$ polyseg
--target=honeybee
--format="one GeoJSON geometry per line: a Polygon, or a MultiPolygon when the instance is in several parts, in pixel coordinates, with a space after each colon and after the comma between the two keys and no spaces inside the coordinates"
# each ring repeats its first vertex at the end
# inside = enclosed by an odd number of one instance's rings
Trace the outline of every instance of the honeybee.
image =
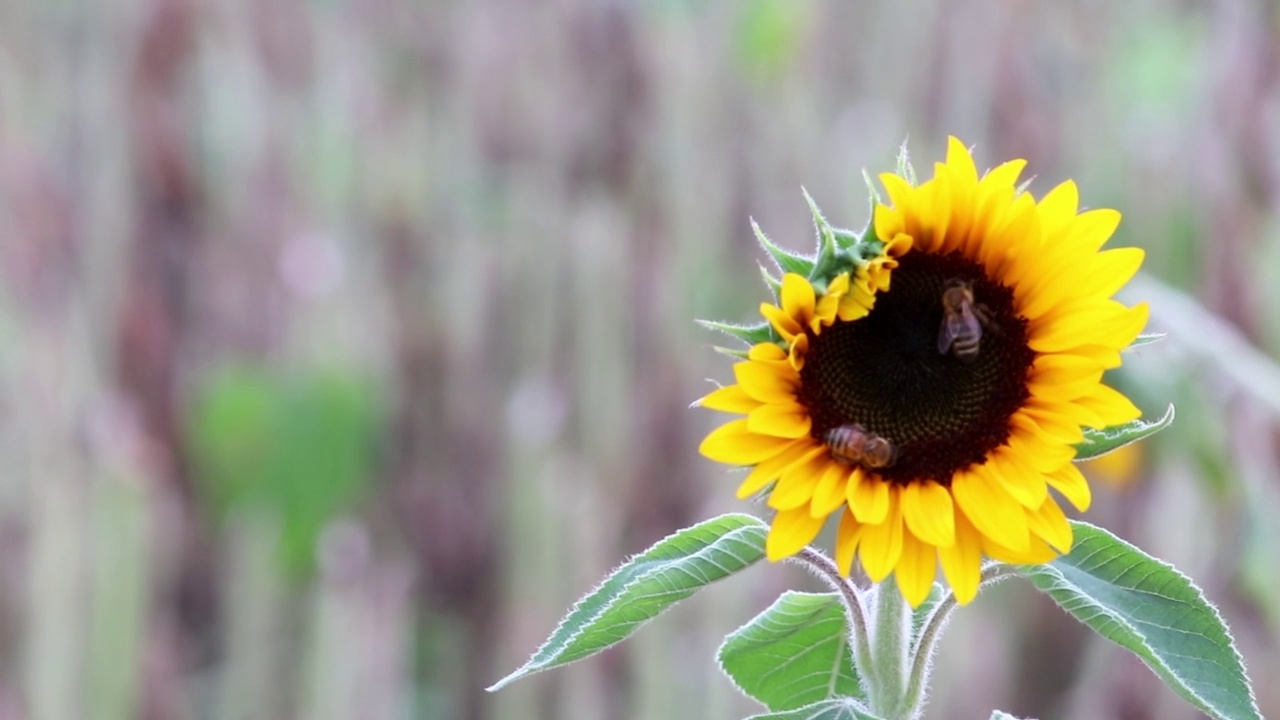
{"type": "Polygon", "coordinates": [[[984,305],[975,302],[970,282],[954,278],[946,281],[942,297],[943,317],[938,336],[937,345],[939,353],[945,355],[950,351],[956,358],[965,363],[972,363],[978,355],[984,327],[988,327],[991,322],[984,305]]]}
{"type": "Polygon", "coordinates": [[[825,433],[823,438],[829,448],[834,459],[848,465],[862,465],[869,468],[884,468],[893,464],[897,457],[897,449],[890,441],[871,432],[860,424],[847,424],[833,428],[825,433]]]}

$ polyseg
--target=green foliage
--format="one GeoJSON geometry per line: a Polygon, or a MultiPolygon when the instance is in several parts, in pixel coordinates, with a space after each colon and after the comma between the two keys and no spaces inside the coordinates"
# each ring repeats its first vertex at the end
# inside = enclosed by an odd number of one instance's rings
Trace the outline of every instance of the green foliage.
{"type": "Polygon", "coordinates": [[[809,23],[809,14],[805,3],[796,3],[791,0],[747,0],[737,5],[739,13],[734,35],[737,52],[741,63],[760,79],[775,78],[791,64],[800,47],[809,23]]]}
{"type": "Polygon", "coordinates": [[[1137,338],[1124,349],[1126,350],[1133,350],[1140,347],[1158,342],[1166,337],[1167,333],[1157,332],[1139,334],[1137,338]]]}
{"type": "Polygon", "coordinates": [[[752,565],[764,557],[764,543],[769,527],[755,517],[742,514],[727,514],[698,524],[667,537],[639,555],[633,557],[612,573],[601,585],[578,601],[545,642],[523,666],[491,686],[489,690],[494,691],[518,679],[538,671],[566,664],[596,653],[624,640],[646,622],[703,587],[752,565]]]}
{"type": "Polygon", "coordinates": [[[840,597],[833,593],[820,594],[788,591],[763,612],[728,636],[720,648],[718,658],[724,671],[744,693],[760,702],[772,711],[794,710],[820,701],[844,697],[864,697],[852,660],[844,606],[840,597]]]}
{"type": "Polygon", "coordinates": [[[1034,720],[1029,718],[1019,718],[999,710],[994,710],[988,720],[1034,720]]]}
{"type": "Polygon", "coordinates": [[[1125,424],[1097,430],[1086,428],[1084,432],[1084,440],[1076,446],[1077,452],[1075,459],[1079,461],[1094,458],[1150,436],[1171,425],[1175,416],[1174,406],[1170,405],[1163,416],[1156,421],[1150,422],[1139,419],[1125,424]]]}
{"type": "Polygon", "coordinates": [[[813,268],[815,262],[810,258],[783,249],[771,241],[759,226],[753,218],[751,224],[758,243],[770,256],[784,273],[794,273],[808,278],[813,268]]]}
{"type": "Polygon", "coordinates": [[[242,366],[224,369],[210,376],[199,388],[186,427],[186,442],[191,449],[198,491],[205,506],[220,520],[237,511],[265,512],[281,525],[280,550],[282,563],[292,572],[303,575],[313,565],[315,539],[326,524],[359,498],[373,472],[373,449],[379,417],[372,398],[359,381],[349,376],[333,374],[293,375],[283,378],[263,368],[242,366]]]}
{"type": "Polygon", "coordinates": [[[773,713],[761,714],[751,716],[745,720],[882,720],[867,711],[861,704],[852,699],[846,698],[822,701],[796,709],[773,713]]]}
{"type": "Polygon", "coordinates": [[[1174,568],[1104,530],[1085,523],[1073,522],[1075,545],[1070,553],[1049,564],[1025,566],[1016,568],[1062,608],[1100,634],[1136,654],[1173,690],[1209,716],[1222,720],[1261,720],[1241,659],[1218,612],[1189,579],[1174,568]]]}
{"type": "Polygon", "coordinates": [[[763,342],[769,342],[777,339],[771,325],[767,321],[751,325],[745,325],[723,322],[703,320],[696,320],[698,324],[705,328],[725,333],[740,340],[748,345],[753,345],[763,342]]]}

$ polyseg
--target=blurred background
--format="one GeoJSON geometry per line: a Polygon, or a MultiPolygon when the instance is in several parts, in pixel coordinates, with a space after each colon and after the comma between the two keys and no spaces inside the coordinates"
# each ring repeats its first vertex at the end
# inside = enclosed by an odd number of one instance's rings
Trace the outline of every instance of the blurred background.
{"type": "MultiPolygon", "coordinates": [[[[745,506],[732,498],[737,479],[695,453],[701,437],[724,418],[686,406],[731,372],[693,317],[750,321],[763,295],[749,216],[785,246],[806,250],[813,240],[802,184],[836,224],[860,228],[869,216],[861,169],[888,170],[904,137],[925,173],[953,133],[975,146],[980,167],[1025,156],[1037,195],[1070,176],[1080,183],[1084,205],[1119,207],[1126,217],[1114,244],[1147,248],[1146,274],[1124,297],[1152,300],[1152,328],[1171,336],[1132,354],[1114,380],[1154,418],[1176,402],[1175,428],[1088,468],[1097,489],[1090,519],[1170,561],[1199,581],[1233,627],[1266,714],[1279,715],[1280,595],[1280,217],[1280,12],[1270,0],[850,2],[835,0],[487,0],[129,0],[113,3],[20,0],[0,4],[0,579],[0,720],[99,718],[737,719],[758,711],[716,671],[717,642],[788,588],[815,587],[793,566],[761,566],[701,593],[608,654],[484,694],[544,639],[564,610],[626,556],[688,523],[745,506]]],[[[1040,718],[1193,718],[1198,716],[1129,654],[1096,639],[1023,583],[1004,583],[958,614],[941,646],[929,718],[986,718],[991,707],[1040,718]]]]}

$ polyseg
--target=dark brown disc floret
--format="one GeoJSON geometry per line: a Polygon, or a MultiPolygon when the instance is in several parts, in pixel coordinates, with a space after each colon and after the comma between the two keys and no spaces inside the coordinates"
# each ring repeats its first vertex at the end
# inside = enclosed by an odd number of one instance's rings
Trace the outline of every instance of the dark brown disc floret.
{"type": "Polygon", "coordinates": [[[1027,321],[1015,312],[1012,290],[988,278],[980,264],[955,252],[943,256],[917,252],[906,254],[892,273],[890,290],[878,294],[872,311],[866,317],[850,322],[837,321],[812,338],[801,374],[800,398],[813,419],[812,436],[821,440],[833,428],[855,423],[894,443],[897,461],[874,472],[894,483],[933,480],[948,486],[954,473],[984,460],[988,453],[1008,440],[1011,417],[1028,399],[1027,376],[1035,354],[1027,345],[1027,321]],[[942,296],[949,280],[969,282],[975,301],[982,304],[984,321],[977,356],[962,362],[954,353],[940,353],[938,338],[943,318],[942,296]]]}

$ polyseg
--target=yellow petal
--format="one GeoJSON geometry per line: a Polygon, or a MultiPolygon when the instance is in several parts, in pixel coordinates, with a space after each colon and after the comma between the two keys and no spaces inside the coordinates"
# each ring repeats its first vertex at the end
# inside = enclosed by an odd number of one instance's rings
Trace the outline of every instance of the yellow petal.
{"type": "Polygon", "coordinates": [[[877,204],[874,211],[874,226],[877,238],[883,241],[893,238],[904,230],[904,218],[901,212],[882,204],[877,204]]]}
{"type": "Polygon", "coordinates": [[[800,438],[808,435],[811,427],[811,419],[806,408],[796,403],[775,403],[763,405],[750,412],[748,416],[748,428],[751,432],[774,437],[787,438],[800,438]]]}
{"type": "Polygon", "coordinates": [[[945,575],[959,604],[964,605],[971,601],[977,594],[981,580],[982,544],[981,536],[962,513],[957,513],[955,520],[956,541],[951,546],[938,549],[938,557],[945,575]]]}
{"type": "Polygon", "coordinates": [[[1058,557],[1059,553],[1038,537],[1031,536],[1027,550],[1017,550],[1000,545],[989,537],[983,536],[982,540],[983,552],[988,556],[999,561],[1014,564],[1039,564],[1052,561],[1058,557]]]}
{"type": "Polygon", "coordinates": [[[803,326],[801,325],[781,308],[768,303],[760,303],[760,313],[788,343],[797,335],[803,333],[803,326]]]}
{"type": "Polygon", "coordinates": [[[825,517],[844,505],[846,501],[845,494],[846,485],[851,473],[851,469],[837,462],[829,462],[813,494],[810,511],[815,517],[825,517]]]}
{"type": "Polygon", "coordinates": [[[960,140],[951,135],[948,139],[948,145],[946,157],[946,164],[958,180],[972,184],[976,184],[978,180],[976,167],[970,153],[960,140]]]}
{"type": "Polygon", "coordinates": [[[841,297],[837,310],[837,317],[841,320],[847,322],[859,319],[869,314],[873,298],[859,290],[841,297]]]}
{"type": "Polygon", "coordinates": [[[1012,188],[1016,185],[1017,180],[1027,163],[1026,159],[1015,159],[1006,162],[988,171],[979,182],[979,186],[984,186],[994,189],[1012,188]]]}
{"type": "Polygon", "coordinates": [[[807,279],[795,273],[787,273],[783,276],[781,288],[781,302],[783,311],[789,316],[800,326],[807,325],[815,310],[815,291],[807,279]]]}
{"type": "Polygon", "coordinates": [[[943,547],[951,545],[955,540],[954,509],[950,492],[940,484],[930,481],[919,481],[908,484],[902,491],[901,499],[903,517],[909,530],[922,541],[931,545],[943,547]]]}
{"type": "Polygon", "coordinates": [[[754,399],[767,403],[794,403],[798,377],[790,367],[784,363],[769,363],[749,360],[737,363],[733,366],[735,378],[746,394],[754,399]]]}
{"type": "Polygon", "coordinates": [[[998,483],[983,466],[975,466],[969,470],[957,473],[952,482],[951,491],[957,505],[977,529],[985,536],[1016,550],[1027,549],[1030,538],[1024,508],[1000,487],[998,483]]]}
{"type": "Polygon", "coordinates": [[[826,448],[807,439],[795,440],[775,456],[757,465],[744,479],[737,490],[737,499],[745,499],[755,494],[779,478],[782,473],[795,464],[826,452],[826,448]]]}
{"type": "Polygon", "coordinates": [[[836,295],[841,295],[848,292],[850,284],[850,276],[848,272],[837,275],[828,285],[827,291],[825,296],[836,295]]]}
{"type": "Polygon", "coordinates": [[[1121,220],[1121,214],[1113,209],[1102,208],[1088,211],[1076,216],[1075,221],[1070,228],[1071,237],[1069,241],[1089,252],[1098,250],[1113,235],[1121,220]]]}
{"type": "Polygon", "coordinates": [[[1052,444],[1077,444],[1083,439],[1083,432],[1079,423],[1073,421],[1068,417],[1038,408],[1024,407],[1010,418],[1011,425],[1020,430],[1033,435],[1038,442],[1052,444]]]}
{"type": "Polygon", "coordinates": [[[701,443],[699,450],[702,455],[712,460],[735,465],[752,465],[775,456],[796,441],[766,436],[750,432],[745,419],[738,419],[723,425],[712,432],[701,443]]]}
{"type": "Polygon", "coordinates": [[[1051,415],[1077,426],[1085,426],[1095,428],[1103,427],[1105,423],[1095,411],[1079,404],[1078,400],[1067,403],[1042,401],[1031,397],[1024,407],[1025,411],[1038,418],[1042,415],[1051,415]]]}
{"type": "Polygon", "coordinates": [[[846,490],[848,503],[856,518],[864,524],[877,524],[883,521],[889,510],[890,483],[874,475],[855,469],[850,476],[846,490]]]}
{"type": "Polygon", "coordinates": [[[1064,513],[1053,498],[1046,498],[1040,508],[1028,514],[1028,523],[1031,531],[1061,553],[1069,552],[1072,544],[1073,536],[1072,529],[1064,513]]]}
{"type": "Polygon", "coordinates": [[[788,357],[788,352],[778,345],[771,342],[763,342],[755,345],[749,350],[748,359],[756,361],[782,361],[788,357]]]}
{"type": "Polygon", "coordinates": [[[853,560],[860,541],[863,526],[856,519],[847,508],[842,514],[841,521],[838,528],[835,554],[834,558],[840,573],[846,577],[851,573],[853,560]]]}
{"type": "Polygon", "coordinates": [[[1100,384],[1095,386],[1075,402],[1080,405],[1095,412],[1106,426],[1120,424],[1134,420],[1141,417],[1141,411],[1126,397],[1121,393],[1105,385],[1100,384]]]}
{"type": "Polygon", "coordinates": [[[1009,451],[1000,454],[984,466],[990,477],[996,480],[1001,489],[1025,508],[1033,509],[1039,506],[1047,495],[1047,485],[1041,473],[1027,463],[1018,455],[1026,455],[1015,451],[1009,451]]]}
{"type": "Polygon", "coordinates": [[[750,397],[737,385],[729,385],[715,390],[697,401],[694,405],[718,411],[744,414],[761,407],[761,402],[750,397]]]}
{"type": "Polygon", "coordinates": [[[822,528],[825,518],[813,518],[805,508],[795,510],[778,512],[774,518],[766,542],[766,554],[770,561],[775,561],[794,555],[814,540],[822,528]]]}
{"type": "Polygon", "coordinates": [[[1054,188],[1045,195],[1037,205],[1042,219],[1043,228],[1046,234],[1056,234],[1074,222],[1078,208],[1079,195],[1077,185],[1071,180],[1067,180],[1054,188]]]}
{"type": "Polygon", "coordinates": [[[879,177],[894,208],[901,209],[909,207],[916,191],[904,178],[892,173],[882,173],[879,177]]]}
{"type": "Polygon", "coordinates": [[[1085,478],[1074,464],[1069,463],[1057,470],[1046,474],[1045,478],[1049,485],[1063,495],[1075,508],[1081,512],[1087,511],[1091,503],[1091,490],[1085,478]]]}
{"type": "Polygon", "coordinates": [[[809,505],[819,481],[828,464],[833,462],[821,452],[789,466],[782,474],[777,485],[770,494],[768,502],[769,506],[782,511],[789,511],[809,505]]]}
{"type": "Polygon", "coordinates": [[[1110,297],[1134,276],[1144,260],[1145,252],[1142,248],[1129,247],[1109,250],[1097,254],[1088,265],[1085,274],[1086,281],[1078,287],[1077,292],[1081,295],[1099,295],[1105,297],[1110,297]]]}
{"type": "MultiPolygon", "coordinates": [[[[809,345],[809,339],[807,335],[797,335],[790,345],[789,362],[793,369],[798,372],[803,368],[804,358],[808,351],[809,345]]],[[[815,325],[820,321],[815,317],[813,321],[815,325]]]]}
{"type": "Polygon", "coordinates": [[[896,583],[903,597],[913,609],[918,607],[929,595],[936,574],[937,558],[937,551],[933,546],[918,539],[910,532],[906,532],[903,536],[901,555],[897,563],[894,574],[896,583]]]}
{"type": "Polygon", "coordinates": [[[1100,380],[1103,369],[1102,365],[1092,358],[1077,355],[1055,354],[1045,354],[1037,357],[1032,366],[1030,381],[1047,384],[1070,383],[1083,380],[1093,382],[1100,380]]]}
{"type": "Polygon", "coordinates": [[[873,582],[881,582],[892,572],[901,555],[903,540],[903,526],[897,492],[890,492],[889,509],[883,522],[876,524],[863,524],[858,556],[869,579],[873,582]]]}

